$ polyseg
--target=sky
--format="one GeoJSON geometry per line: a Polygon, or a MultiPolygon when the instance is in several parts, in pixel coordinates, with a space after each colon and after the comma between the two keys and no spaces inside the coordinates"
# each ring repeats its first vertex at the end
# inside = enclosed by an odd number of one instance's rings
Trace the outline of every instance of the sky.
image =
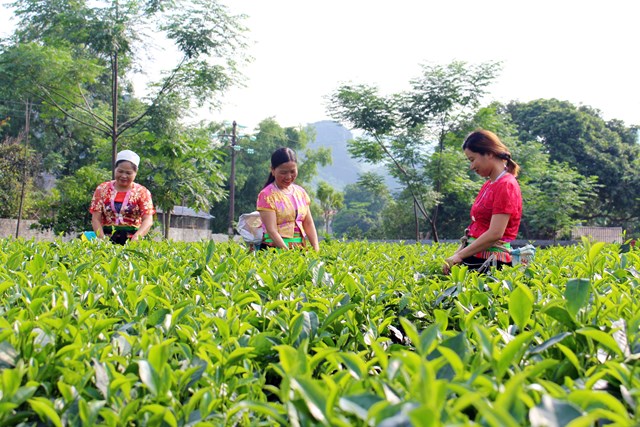
{"type": "MultiPolygon", "coordinates": [[[[423,64],[447,64],[455,60],[477,64],[488,61],[502,61],[502,71],[489,90],[486,101],[528,101],[541,98],[554,98],[599,109],[605,119],[622,119],[627,125],[640,124],[639,40],[640,0],[542,0],[534,1],[492,0],[322,0],[223,0],[232,13],[248,15],[244,23],[248,28],[249,54],[255,59],[241,70],[246,78],[245,87],[234,88],[224,95],[220,111],[197,112],[197,117],[219,121],[233,121],[252,130],[264,118],[273,117],[282,126],[300,126],[330,118],[326,110],[326,98],[343,83],[375,85],[385,95],[409,89],[409,81],[419,76],[423,64]]],[[[0,13],[0,35],[7,35],[7,13],[0,13]]]]}

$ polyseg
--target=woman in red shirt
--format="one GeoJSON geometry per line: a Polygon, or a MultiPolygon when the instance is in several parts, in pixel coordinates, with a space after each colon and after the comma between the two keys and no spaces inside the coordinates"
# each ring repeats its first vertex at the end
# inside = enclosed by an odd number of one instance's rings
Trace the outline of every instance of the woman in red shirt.
{"type": "Polygon", "coordinates": [[[487,180],[481,188],[471,209],[471,223],[466,231],[466,242],[450,257],[446,259],[443,269],[445,274],[449,274],[452,265],[463,264],[474,270],[479,270],[492,255],[499,267],[511,264],[510,242],[516,238],[522,215],[522,200],[520,188],[516,178],[520,169],[517,163],[511,158],[511,154],[507,148],[493,132],[480,129],[469,134],[461,147],[470,162],[470,168],[487,180]]]}
{"type": "Polygon", "coordinates": [[[115,165],[115,180],[102,183],[96,189],[89,209],[92,215],[92,227],[98,238],[109,238],[113,243],[124,244],[130,240],[134,241],[145,236],[153,225],[153,216],[155,212],[150,192],[143,186],[134,182],[138,169],[140,158],[137,154],[129,150],[125,150],[118,153],[115,165]]]}

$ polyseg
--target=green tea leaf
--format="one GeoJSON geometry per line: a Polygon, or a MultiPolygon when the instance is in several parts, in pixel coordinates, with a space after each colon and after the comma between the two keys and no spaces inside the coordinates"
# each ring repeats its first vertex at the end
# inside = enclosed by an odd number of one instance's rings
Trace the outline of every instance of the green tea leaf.
{"type": "Polygon", "coordinates": [[[518,284],[515,290],[511,293],[508,304],[510,316],[521,331],[523,330],[530,319],[533,309],[534,297],[530,290],[522,285],[518,284]]]}
{"type": "Polygon", "coordinates": [[[143,383],[155,397],[158,395],[160,388],[160,382],[159,375],[148,361],[144,360],[138,361],[139,373],[140,378],[143,383]]]}
{"type": "Polygon", "coordinates": [[[350,373],[355,379],[360,380],[364,378],[367,374],[367,369],[366,362],[357,355],[350,353],[339,353],[334,356],[339,359],[341,363],[345,365],[350,373]]]}
{"type": "Polygon", "coordinates": [[[212,258],[215,251],[215,241],[212,239],[210,239],[207,245],[206,252],[205,261],[205,265],[208,265],[212,258]]]}
{"type": "Polygon", "coordinates": [[[526,346],[533,338],[535,332],[527,332],[517,335],[515,338],[505,345],[500,354],[497,365],[497,374],[498,378],[502,378],[510,366],[517,366],[526,350],[526,346]]]}
{"type": "Polygon", "coordinates": [[[576,332],[580,334],[588,337],[598,342],[620,356],[623,355],[614,338],[610,335],[600,330],[588,327],[584,327],[577,330],[576,332]]]}
{"type": "Polygon", "coordinates": [[[550,347],[560,342],[566,338],[573,335],[571,332],[563,332],[550,338],[539,345],[534,347],[529,350],[529,354],[536,354],[540,353],[544,351],[550,347]]]}
{"type": "Polygon", "coordinates": [[[324,424],[329,426],[329,418],[327,414],[327,400],[325,390],[320,381],[303,378],[296,378],[291,381],[291,386],[292,390],[296,391],[300,394],[313,417],[324,424]]]}
{"type": "Polygon", "coordinates": [[[228,418],[241,411],[246,411],[252,414],[260,414],[268,416],[281,425],[287,425],[288,423],[286,418],[284,409],[280,408],[273,403],[266,404],[268,403],[249,401],[240,401],[228,410],[228,418]]]}
{"type": "Polygon", "coordinates": [[[292,377],[305,374],[308,370],[308,363],[307,356],[296,349],[288,345],[280,345],[273,347],[278,351],[280,363],[284,371],[287,375],[292,377]]]}
{"type": "Polygon", "coordinates": [[[364,421],[368,420],[368,410],[374,405],[383,400],[381,397],[371,394],[359,394],[361,395],[344,396],[339,399],[339,407],[345,412],[354,414],[360,419],[364,421]]]}
{"type": "Polygon", "coordinates": [[[577,407],[570,403],[555,399],[547,395],[543,395],[541,403],[529,411],[529,417],[532,427],[563,427],[573,420],[583,415],[582,411],[577,407]]]}
{"type": "Polygon", "coordinates": [[[0,344],[0,369],[9,368],[16,366],[16,360],[18,357],[18,353],[15,348],[10,344],[12,343],[3,340],[0,344]]]}
{"type": "Polygon", "coordinates": [[[590,292],[590,281],[587,279],[572,279],[567,281],[564,295],[567,309],[574,319],[575,318],[579,310],[588,304],[590,292]]]}
{"type": "Polygon", "coordinates": [[[564,326],[568,327],[573,330],[577,327],[577,325],[573,318],[565,308],[553,303],[543,308],[542,312],[563,324],[564,326]]]}
{"type": "Polygon", "coordinates": [[[47,420],[54,424],[57,427],[62,427],[61,419],[55,410],[51,401],[43,397],[35,397],[27,401],[31,407],[38,415],[43,421],[47,420]]]}

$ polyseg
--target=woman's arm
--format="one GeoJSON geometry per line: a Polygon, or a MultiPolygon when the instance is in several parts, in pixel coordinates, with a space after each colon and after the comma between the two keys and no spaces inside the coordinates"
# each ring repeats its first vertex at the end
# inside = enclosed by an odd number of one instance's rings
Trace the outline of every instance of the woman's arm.
{"type": "Polygon", "coordinates": [[[460,249],[450,257],[446,259],[443,269],[444,273],[448,274],[451,266],[457,264],[461,263],[463,259],[475,255],[475,254],[491,247],[501,239],[506,229],[511,214],[497,214],[492,215],[489,229],[472,242],[466,247],[460,249]]]}
{"type": "Polygon", "coordinates": [[[259,213],[262,221],[270,238],[272,239],[277,248],[288,249],[288,247],[285,243],[278,231],[277,226],[276,219],[276,215],[275,211],[268,211],[260,210],[259,213]]]}
{"type": "Polygon", "coordinates": [[[151,228],[153,224],[153,214],[145,214],[142,218],[141,226],[139,227],[137,231],[131,238],[132,241],[135,241],[143,237],[148,233],[151,228]]]}
{"type": "Polygon", "coordinates": [[[308,239],[312,246],[315,251],[319,251],[319,245],[317,232],[313,218],[310,209],[309,209],[302,223],[308,239]]]}
{"type": "Polygon", "coordinates": [[[91,221],[93,230],[96,234],[97,238],[104,238],[105,236],[103,231],[102,218],[102,213],[98,211],[97,212],[93,212],[92,215],[91,221]]]}

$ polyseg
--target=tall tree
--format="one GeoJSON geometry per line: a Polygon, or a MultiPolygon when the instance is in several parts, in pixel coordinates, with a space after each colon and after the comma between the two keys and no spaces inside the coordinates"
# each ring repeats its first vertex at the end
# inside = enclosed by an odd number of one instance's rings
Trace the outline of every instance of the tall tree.
{"type": "Polygon", "coordinates": [[[317,187],[316,196],[319,201],[322,212],[322,216],[324,223],[325,233],[329,234],[331,229],[331,223],[333,218],[342,207],[344,202],[344,193],[337,191],[327,183],[321,180],[317,187]]]}
{"type": "Polygon", "coordinates": [[[347,185],[344,190],[344,208],[337,213],[333,221],[333,230],[336,235],[344,235],[351,238],[381,238],[385,237],[392,238],[398,238],[392,233],[388,233],[384,227],[382,215],[387,206],[393,203],[392,196],[385,183],[384,176],[371,172],[367,172],[360,175],[357,183],[347,185]]]}
{"type": "Polygon", "coordinates": [[[35,173],[35,167],[37,163],[36,154],[34,151],[25,145],[26,134],[22,133],[16,138],[7,137],[0,144],[0,217],[7,218],[15,218],[18,213],[20,201],[21,188],[26,189],[26,199],[24,205],[24,211],[28,212],[33,205],[37,196],[33,191],[35,173]]]}
{"type": "MultiPolygon", "coordinates": [[[[161,2],[154,0],[108,0],[100,1],[52,2],[41,0],[18,0],[13,3],[16,15],[20,18],[18,29],[11,39],[12,47],[28,46],[43,49],[45,58],[48,52],[62,53],[76,62],[84,61],[91,65],[86,67],[77,66],[73,70],[91,70],[95,72],[93,78],[78,79],[76,86],[62,85],[55,80],[43,81],[37,78],[37,71],[27,66],[13,67],[10,74],[32,79],[35,83],[28,94],[50,104],[66,116],[108,137],[111,143],[111,158],[114,163],[119,141],[124,134],[132,129],[167,97],[179,97],[199,105],[216,102],[211,97],[216,93],[225,90],[237,81],[237,64],[243,59],[242,52],[244,45],[241,17],[230,14],[226,7],[215,0],[179,0],[171,2],[161,2]],[[165,38],[174,51],[177,59],[150,87],[150,93],[145,104],[133,109],[126,104],[133,96],[131,81],[136,71],[151,65],[150,59],[141,56],[149,52],[145,46],[153,39],[165,38]]],[[[43,62],[45,68],[57,69],[58,64],[53,60],[43,62]]]]}
{"type": "Polygon", "coordinates": [[[226,193],[224,187],[225,178],[222,172],[223,152],[211,144],[211,131],[216,125],[186,127],[178,125],[173,130],[158,136],[152,143],[147,142],[152,139],[151,135],[141,136],[147,141],[139,146],[138,151],[142,158],[139,179],[151,192],[155,206],[162,209],[164,221],[163,225],[164,237],[169,238],[171,216],[175,206],[183,205],[198,211],[209,211],[212,205],[222,200],[226,193]]]}
{"type": "Polygon", "coordinates": [[[386,164],[390,171],[404,186],[414,200],[413,206],[430,222],[432,238],[438,240],[437,219],[442,187],[442,172],[428,178],[425,174],[425,167],[433,152],[441,153],[444,148],[444,139],[447,133],[459,126],[464,120],[468,120],[479,106],[488,86],[495,78],[500,68],[500,63],[488,63],[473,65],[456,61],[445,66],[437,65],[427,65],[423,67],[422,75],[411,81],[412,90],[387,97],[379,95],[377,88],[365,85],[342,85],[330,97],[329,113],[336,119],[364,132],[364,136],[350,142],[349,150],[351,154],[372,164],[386,164]]]}
{"type": "Polygon", "coordinates": [[[588,212],[584,212],[583,219],[591,225],[620,226],[630,229],[636,229],[640,215],[640,146],[637,142],[637,127],[627,127],[620,121],[605,122],[600,116],[598,111],[590,107],[577,107],[568,102],[551,99],[542,99],[525,103],[512,102],[506,108],[518,128],[520,140],[540,142],[548,153],[551,161],[572,165],[582,176],[598,176],[598,183],[596,203],[590,207],[588,212]]]}

